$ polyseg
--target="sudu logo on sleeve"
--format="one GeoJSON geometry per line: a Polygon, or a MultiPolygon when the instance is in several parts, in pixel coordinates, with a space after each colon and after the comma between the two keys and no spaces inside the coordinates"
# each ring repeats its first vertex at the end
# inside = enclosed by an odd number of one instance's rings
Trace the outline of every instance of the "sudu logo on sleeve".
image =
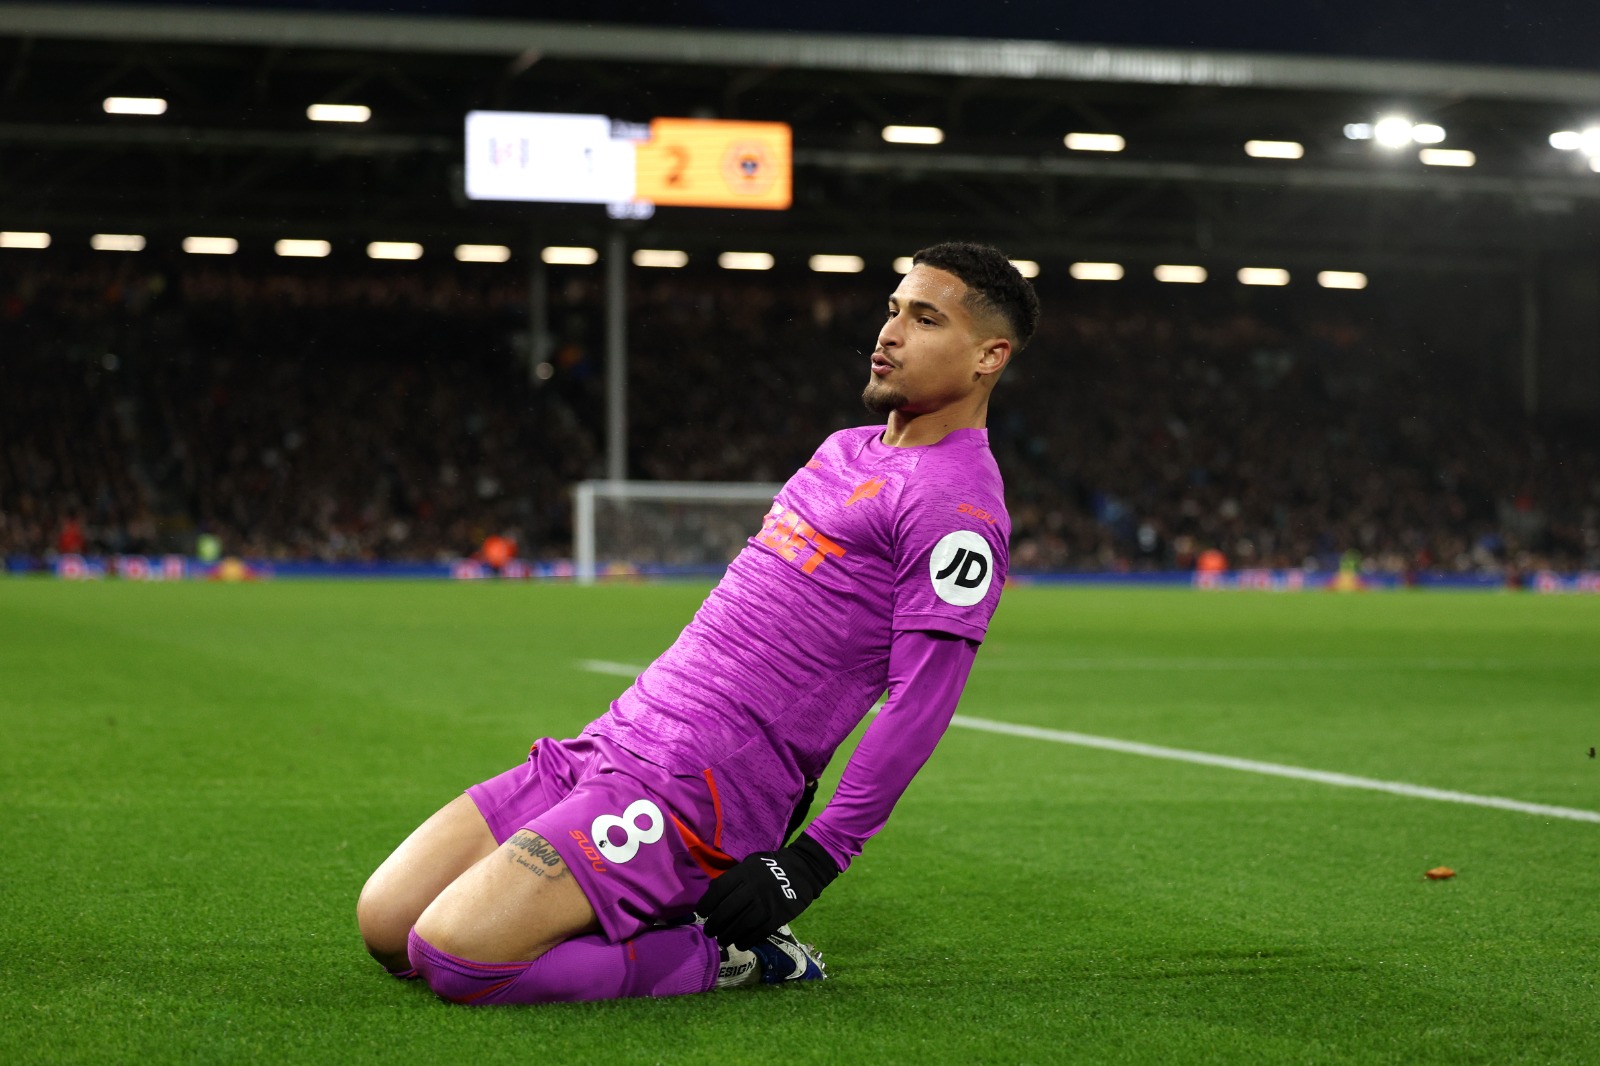
{"type": "Polygon", "coordinates": [[[940,599],[954,606],[970,606],[982,600],[990,587],[993,571],[992,555],[988,544],[980,534],[967,530],[957,530],[946,535],[934,546],[930,558],[930,575],[933,587],[940,599]]]}

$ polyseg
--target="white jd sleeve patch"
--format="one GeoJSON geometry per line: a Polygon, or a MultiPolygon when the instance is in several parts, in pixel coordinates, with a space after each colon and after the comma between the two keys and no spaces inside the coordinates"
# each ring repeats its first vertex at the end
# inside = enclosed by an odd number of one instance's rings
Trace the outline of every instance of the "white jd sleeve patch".
{"type": "Polygon", "coordinates": [[[958,530],[945,535],[933,548],[930,559],[930,574],[934,590],[942,600],[954,606],[971,606],[982,600],[990,587],[993,571],[993,562],[989,545],[982,536],[969,530],[958,530]]]}

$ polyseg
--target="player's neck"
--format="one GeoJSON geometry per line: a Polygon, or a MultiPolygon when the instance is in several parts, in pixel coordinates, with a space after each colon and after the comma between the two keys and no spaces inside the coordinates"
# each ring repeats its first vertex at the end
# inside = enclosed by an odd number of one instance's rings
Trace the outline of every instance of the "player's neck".
{"type": "Polygon", "coordinates": [[[884,444],[893,447],[915,447],[936,444],[949,434],[961,429],[982,429],[986,427],[987,403],[983,402],[971,408],[945,408],[919,414],[908,414],[898,410],[890,412],[887,425],[881,439],[884,444]]]}

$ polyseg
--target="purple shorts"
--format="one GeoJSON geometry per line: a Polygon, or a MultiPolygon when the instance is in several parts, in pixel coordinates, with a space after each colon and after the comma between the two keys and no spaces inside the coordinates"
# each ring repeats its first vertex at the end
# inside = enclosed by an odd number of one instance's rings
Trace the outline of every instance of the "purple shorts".
{"type": "Polygon", "coordinates": [[[721,817],[715,782],[709,770],[701,776],[678,776],[641,759],[606,738],[586,734],[572,740],[538,740],[524,763],[466,791],[483,815],[497,843],[503,843],[521,829],[536,833],[552,844],[579,882],[609,940],[621,942],[648,928],[689,916],[710,882],[735,861],[720,849],[721,817]]]}

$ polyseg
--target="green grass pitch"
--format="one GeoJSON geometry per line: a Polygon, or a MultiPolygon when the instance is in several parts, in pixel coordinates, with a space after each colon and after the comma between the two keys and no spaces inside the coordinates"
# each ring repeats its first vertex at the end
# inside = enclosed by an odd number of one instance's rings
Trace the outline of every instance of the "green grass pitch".
{"type": "MultiPolygon", "coordinates": [[[[461,1009],[382,975],[361,951],[352,906],[366,875],[412,827],[465,786],[519,761],[531,739],[581,728],[626,682],[580,668],[582,659],[646,664],[690,617],[705,588],[673,585],[582,588],[520,584],[77,584],[7,579],[0,591],[0,1062],[918,1063],[1600,1062],[1600,824],[1426,800],[953,728],[883,834],[796,927],[825,951],[834,979],[815,985],[664,1000],[521,1008],[461,1009]],[[1450,881],[1424,879],[1439,864],[1460,872],[1450,881]]],[[[960,708],[965,715],[1593,811],[1600,800],[1600,598],[1491,594],[1243,594],[1024,588],[1008,591],[960,708]]]]}

